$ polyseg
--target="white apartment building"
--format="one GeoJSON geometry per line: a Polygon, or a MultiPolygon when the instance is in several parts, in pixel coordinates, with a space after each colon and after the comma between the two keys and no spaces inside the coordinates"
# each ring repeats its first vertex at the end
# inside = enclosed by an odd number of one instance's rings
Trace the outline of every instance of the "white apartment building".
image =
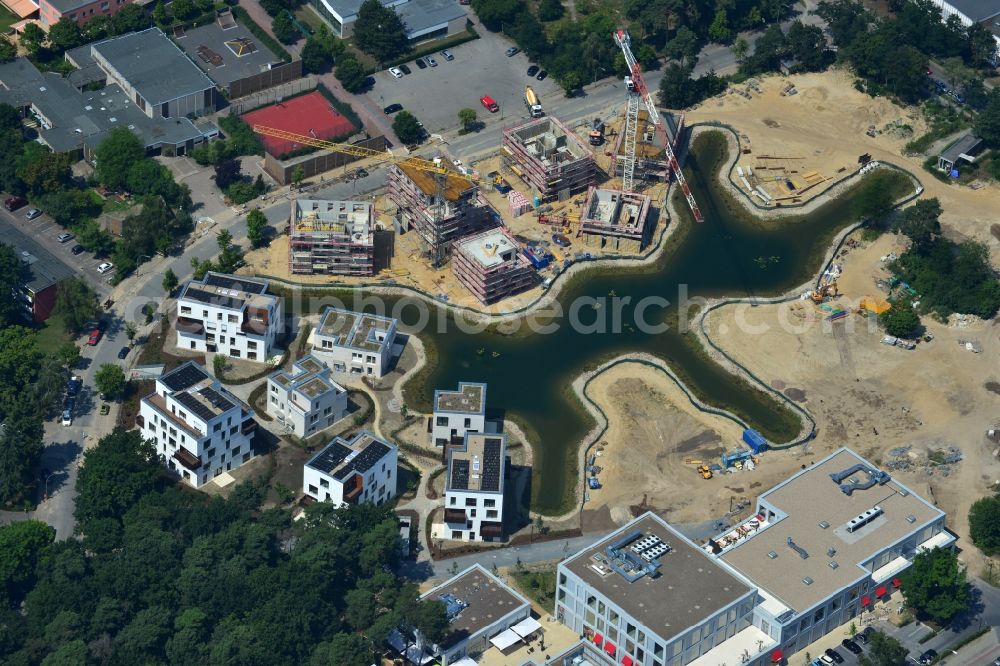
{"type": "Polygon", "coordinates": [[[299,437],[309,437],[341,420],[348,412],[348,395],[345,389],[330,379],[330,370],[321,360],[310,354],[295,361],[290,372],[279,370],[268,377],[266,413],[287,426],[292,433],[299,437]]]}
{"type": "Polygon", "coordinates": [[[321,315],[319,325],[314,333],[313,354],[327,363],[334,371],[380,378],[387,373],[394,354],[393,350],[397,327],[397,319],[331,307],[327,307],[321,315]]]}
{"type": "Polygon", "coordinates": [[[506,453],[506,436],[502,434],[469,433],[465,437],[463,445],[448,449],[445,494],[445,534],[450,539],[466,541],[501,541],[504,535],[503,522],[504,480],[507,462],[506,453]]]}
{"type": "Polygon", "coordinates": [[[268,281],[246,277],[208,272],[201,282],[192,280],[185,283],[178,298],[176,327],[178,348],[221,354],[231,357],[263,362],[271,355],[275,341],[283,327],[282,300],[276,296],[267,293],[268,281]]]}
{"type": "Polygon", "coordinates": [[[486,384],[460,382],[456,391],[439,390],[435,391],[432,421],[432,443],[440,448],[453,443],[461,443],[468,432],[486,432],[486,384]]]}
{"type": "Polygon", "coordinates": [[[238,468],[254,456],[253,439],[257,425],[249,408],[226,390],[197,363],[190,361],[158,377],[154,393],[142,399],[136,423],[144,438],[155,441],[156,451],[165,465],[196,489],[226,471],[238,468]]]}
{"type": "Polygon", "coordinates": [[[362,431],[349,440],[337,436],[305,464],[303,474],[304,495],[313,500],[330,502],[337,506],[370,502],[379,505],[395,497],[397,488],[397,447],[382,440],[370,432],[362,431]]]}

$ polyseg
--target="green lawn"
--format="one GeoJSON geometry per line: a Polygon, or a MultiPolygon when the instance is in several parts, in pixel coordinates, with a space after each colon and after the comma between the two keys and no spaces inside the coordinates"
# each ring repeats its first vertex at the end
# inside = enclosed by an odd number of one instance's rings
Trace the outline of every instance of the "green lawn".
{"type": "Polygon", "coordinates": [[[53,314],[38,331],[37,339],[40,350],[46,354],[51,354],[56,352],[62,345],[73,341],[72,337],[66,333],[61,315],[53,314]]]}
{"type": "Polygon", "coordinates": [[[511,572],[515,582],[520,590],[540,606],[550,612],[554,612],[554,600],[556,589],[556,573],[552,570],[534,571],[511,572]]]}
{"type": "Polygon", "coordinates": [[[295,11],[294,16],[299,22],[306,26],[314,33],[323,25],[323,21],[312,7],[308,5],[302,5],[295,11]]]}
{"type": "Polygon", "coordinates": [[[18,21],[18,17],[4,6],[0,4],[0,33],[7,34],[12,24],[18,21]]]}

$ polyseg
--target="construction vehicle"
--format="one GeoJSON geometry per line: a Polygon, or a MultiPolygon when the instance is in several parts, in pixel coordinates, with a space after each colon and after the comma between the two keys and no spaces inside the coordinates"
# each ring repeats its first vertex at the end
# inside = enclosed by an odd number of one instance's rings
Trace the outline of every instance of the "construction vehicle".
{"type": "Polygon", "coordinates": [[[539,118],[544,116],[544,111],[540,103],[537,95],[529,84],[525,87],[524,102],[532,118],[539,118]]]}
{"type": "Polygon", "coordinates": [[[640,100],[645,104],[649,121],[654,125],[655,131],[662,142],[669,165],[669,169],[675,176],[696,221],[700,223],[704,219],[699,207],[683,174],[674,152],[662,118],[657,110],[651,94],[643,78],[640,66],[631,51],[629,34],[623,29],[618,29],[614,35],[615,42],[621,48],[631,75],[625,78],[627,105],[623,140],[624,152],[623,177],[623,190],[630,193],[635,191],[634,179],[638,138],[638,116],[640,100]]]}
{"type": "Polygon", "coordinates": [[[589,133],[589,142],[591,145],[598,146],[603,144],[604,140],[604,122],[599,118],[595,118],[592,123],[591,129],[589,133]]]}
{"type": "Polygon", "coordinates": [[[709,479],[713,478],[713,474],[711,469],[706,465],[701,465],[697,467],[697,472],[701,475],[703,479],[709,479]]]}
{"type": "Polygon", "coordinates": [[[837,297],[838,293],[837,282],[832,282],[822,286],[818,289],[810,292],[810,298],[815,303],[822,303],[827,298],[837,297]]]}

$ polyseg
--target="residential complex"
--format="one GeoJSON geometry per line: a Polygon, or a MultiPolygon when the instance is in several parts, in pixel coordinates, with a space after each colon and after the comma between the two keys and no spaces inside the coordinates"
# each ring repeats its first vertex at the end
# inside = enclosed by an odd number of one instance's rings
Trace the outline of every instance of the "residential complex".
{"type": "Polygon", "coordinates": [[[193,360],[162,375],[155,382],[155,393],[142,398],[136,423],[145,439],[154,440],[156,451],[167,467],[189,485],[198,488],[224,472],[238,468],[254,456],[253,440],[257,425],[250,410],[193,360]]]}
{"type": "MultiPolygon", "coordinates": [[[[456,665],[469,655],[477,655],[494,646],[510,647],[541,629],[541,625],[531,617],[531,606],[529,601],[479,564],[475,564],[420,596],[421,601],[436,600],[444,603],[449,624],[446,636],[439,644],[408,652],[408,656],[415,657],[414,663],[425,663],[423,658],[428,652],[436,658],[442,666],[456,665]]],[[[418,645],[424,644],[418,635],[418,645]]]]}
{"type": "Polygon", "coordinates": [[[580,227],[585,243],[590,246],[635,253],[641,251],[649,244],[654,226],[654,220],[650,213],[651,200],[648,195],[591,187],[581,216],[580,227]]]}
{"type": "Polygon", "coordinates": [[[313,353],[329,365],[334,371],[380,378],[388,372],[393,358],[397,323],[395,319],[372,314],[362,313],[331,307],[327,307],[320,316],[320,322],[314,333],[313,353]]]}
{"type": "Polygon", "coordinates": [[[13,297],[22,307],[22,311],[26,319],[39,323],[46,321],[52,313],[55,306],[59,283],[75,275],[74,271],[31,237],[21,232],[16,226],[4,219],[0,219],[0,236],[3,242],[13,247],[15,253],[24,264],[24,269],[20,277],[20,283],[13,297]]]}
{"type": "Polygon", "coordinates": [[[318,358],[310,354],[295,361],[290,371],[279,370],[268,377],[266,413],[285,425],[297,437],[309,437],[341,420],[348,414],[348,395],[345,389],[330,379],[330,369],[318,358]]]}
{"type": "Polygon", "coordinates": [[[397,447],[384,441],[370,432],[362,431],[349,440],[337,436],[305,464],[303,475],[304,494],[311,500],[329,502],[337,506],[369,502],[380,505],[396,496],[397,484],[397,447]]]}
{"type": "Polygon", "coordinates": [[[518,243],[505,228],[499,227],[457,240],[454,246],[452,269],[456,279],[472,293],[481,304],[489,305],[533,287],[537,280],[535,270],[521,251],[518,243]]]}
{"type": "Polygon", "coordinates": [[[213,353],[256,361],[265,361],[271,355],[276,340],[283,329],[282,300],[278,297],[267,293],[268,281],[248,277],[208,272],[201,281],[191,280],[184,284],[177,301],[177,348],[213,353]]]}
{"type": "Polygon", "coordinates": [[[898,576],[922,549],[951,546],[955,538],[944,529],[944,514],[849,449],[841,449],[760,496],[753,516],[699,547],[654,515],[646,513],[592,546],[563,561],[558,567],[556,616],[599,649],[606,664],[642,664],[646,666],[714,666],[721,663],[759,665],[778,662],[854,618],[899,585],[898,576]]]}
{"type": "Polygon", "coordinates": [[[503,510],[506,472],[507,468],[506,435],[466,432],[463,445],[450,447],[447,452],[444,524],[446,536],[451,539],[466,541],[501,541],[504,535],[503,510]]]}
{"type": "Polygon", "coordinates": [[[399,223],[415,229],[421,238],[426,252],[435,266],[441,265],[450,253],[452,244],[459,239],[498,223],[493,212],[478,191],[472,181],[457,173],[449,173],[439,187],[438,175],[402,163],[392,165],[388,168],[386,182],[388,197],[397,208],[399,223]]]}
{"type": "Polygon", "coordinates": [[[374,255],[374,208],[370,202],[358,201],[339,201],[304,199],[292,199],[291,206],[289,237],[289,271],[293,274],[313,275],[317,274],[336,275],[370,276],[375,274],[374,255]]]}
{"type": "Polygon", "coordinates": [[[41,23],[49,29],[65,17],[74,21],[81,26],[97,16],[111,17],[123,7],[128,4],[129,0],[38,0],[38,17],[41,23]]]}
{"type": "Polygon", "coordinates": [[[457,390],[435,390],[431,434],[432,443],[436,446],[461,445],[464,441],[466,433],[480,433],[486,431],[486,384],[460,382],[457,390]]]}
{"type": "Polygon", "coordinates": [[[527,185],[535,190],[542,201],[562,200],[577,192],[585,190],[597,180],[597,170],[593,153],[570,129],[553,116],[546,116],[503,129],[501,158],[503,166],[518,175],[527,185]]]}

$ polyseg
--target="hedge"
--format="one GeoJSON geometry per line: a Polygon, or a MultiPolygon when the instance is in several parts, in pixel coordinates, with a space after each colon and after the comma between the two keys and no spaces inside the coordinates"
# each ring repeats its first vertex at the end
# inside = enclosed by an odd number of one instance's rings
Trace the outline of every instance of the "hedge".
{"type": "Polygon", "coordinates": [[[479,38],[479,35],[472,26],[471,22],[467,21],[466,32],[457,34],[440,40],[436,40],[408,53],[405,57],[398,58],[386,63],[381,67],[376,66],[368,71],[367,74],[373,74],[399,64],[407,62],[414,59],[439,52],[479,38]]]}
{"type": "Polygon", "coordinates": [[[232,10],[234,17],[240,22],[272,52],[286,62],[291,62],[292,58],[289,52],[272,37],[258,24],[252,19],[242,7],[238,6],[233,6],[232,10]]]}
{"type": "Polygon", "coordinates": [[[317,89],[338,112],[353,123],[356,131],[363,129],[364,125],[359,117],[350,105],[334,96],[332,92],[325,87],[322,83],[318,83],[317,89]]]}

